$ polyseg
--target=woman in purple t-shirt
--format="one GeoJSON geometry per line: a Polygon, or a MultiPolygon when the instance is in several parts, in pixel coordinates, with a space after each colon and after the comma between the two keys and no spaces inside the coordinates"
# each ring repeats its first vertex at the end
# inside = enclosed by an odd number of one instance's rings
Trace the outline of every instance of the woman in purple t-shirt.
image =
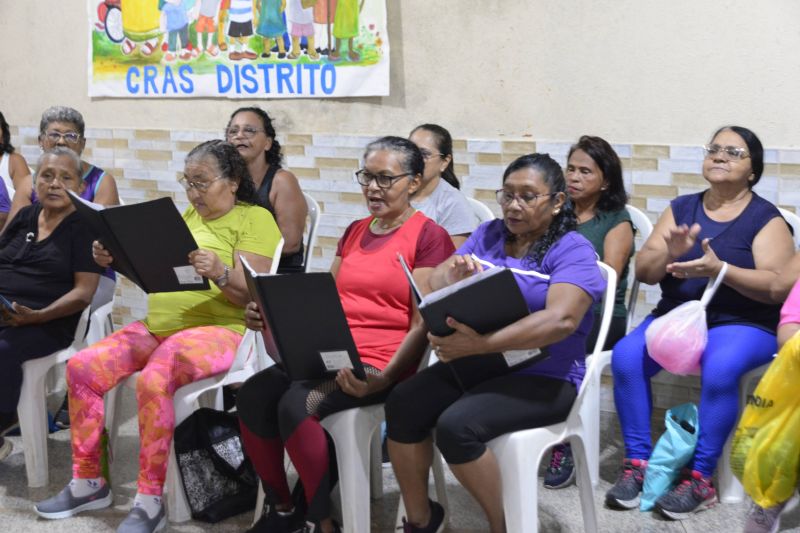
{"type": "Polygon", "coordinates": [[[427,474],[431,461],[431,429],[436,429],[437,445],[458,479],[477,500],[487,516],[492,532],[505,532],[500,475],[495,456],[485,443],[505,433],[558,423],[566,419],[584,374],[585,340],[592,324],[591,304],[600,298],[605,287],[591,243],[575,231],[576,218],[565,191],[565,182],[561,166],[546,154],[522,155],[507,168],[497,195],[504,217],[481,225],[452,256],[433,271],[430,287],[440,289],[487,267],[502,266],[511,269],[531,312],[527,317],[484,336],[450,318],[448,323],[457,331],[448,337],[428,336],[440,361],[398,385],[385,402],[389,451],[407,512],[404,531],[437,531],[444,518],[442,506],[427,497],[427,474]],[[549,357],[535,364],[509,357],[512,350],[518,354],[546,347],[549,357]]]}

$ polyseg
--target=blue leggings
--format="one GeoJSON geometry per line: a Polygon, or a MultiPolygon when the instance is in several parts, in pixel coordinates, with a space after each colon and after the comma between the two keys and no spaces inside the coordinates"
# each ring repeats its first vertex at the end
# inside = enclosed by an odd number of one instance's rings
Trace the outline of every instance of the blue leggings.
{"type": "MultiPolygon", "coordinates": [[[[694,457],[689,467],[705,476],[711,476],[729,434],[737,421],[739,378],[750,370],[770,362],[777,348],[775,335],[752,326],[742,325],[726,325],[710,328],[707,346],[701,360],[701,397],[698,411],[700,431],[694,457]]],[[[633,459],[649,459],[652,449],[650,420],[652,412],[651,378],[663,368],[648,356],[645,343],[645,330],[654,318],[651,314],[639,326],[614,346],[612,358],[615,403],[620,422],[626,449],[625,457],[633,459]]]]}

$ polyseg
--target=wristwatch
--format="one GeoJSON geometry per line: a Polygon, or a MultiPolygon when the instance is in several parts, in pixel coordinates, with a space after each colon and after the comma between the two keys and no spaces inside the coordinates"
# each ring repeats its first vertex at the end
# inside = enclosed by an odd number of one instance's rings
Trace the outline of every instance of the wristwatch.
{"type": "Polygon", "coordinates": [[[221,289],[229,283],[229,278],[230,270],[228,266],[224,264],[224,274],[214,280],[215,284],[221,289]]]}

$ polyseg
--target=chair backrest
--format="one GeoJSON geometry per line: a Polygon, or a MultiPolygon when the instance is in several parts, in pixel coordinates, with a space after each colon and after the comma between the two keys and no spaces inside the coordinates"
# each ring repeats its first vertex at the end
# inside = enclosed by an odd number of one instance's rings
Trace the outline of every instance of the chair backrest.
{"type": "Polygon", "coordinates": [[[793,232],[793,237],[795,244],[796,248],[800,249],[800,216],[786,209],[778,207],[778,209],[783,217],[789,224],[792,228],[793,232]]]}
{"type": "Polygon", "coordinates": [[[596,342],[592,353],[596,354],[603,351],[609,330],[614,308],[617,280],[616,271],[610,266],[600,261],[596,261],[599,267],[602,275],[606,282],[606,288],[603,294],[601,306],[601,323],[596,342]]]}
{"type": "Polygon", "coordinates": [[[478,219],[480,224],[489,221],[493,220],[496,218],[494,214],[488,206],[482,202],[476,199],[470,197],[466,197],[475,215],[478,219]]]}
{"type": "MultiPolygon", "coordinates": [[[[653,225],[645,213],[634,206],[627,204],[626,209],[630,216],[640,238],[640,243],[643,244],[649,237],[653,230],[653,225]]],[[[638,299],[639,287],[640,282],[636,279],[633,264],[629,270],[629,291],[628,306],[626,320],[626,333],[633,329],[633,324],[635,313],[636,304],[638,299]]]]}
{"type": "Polygon", "coordinates": [[[307,237],[305,245],[304,268],[304,272],[310,272],[310,261],[313,256],[313,249],[315,246],[317,238],[317,232],[319,224],[320,210],[318,202],[311,196],[307,193],[303,193],[307,204],[309,221],[307,237]]]}
{"type": "Polygon", "coordinates": [[[276,246],[272,256],[272,261],[270,269],[268,274],[277,274],[278,267],[279,265],[283,247],[285,242],[283,237],[281,237],[276,246]]]}

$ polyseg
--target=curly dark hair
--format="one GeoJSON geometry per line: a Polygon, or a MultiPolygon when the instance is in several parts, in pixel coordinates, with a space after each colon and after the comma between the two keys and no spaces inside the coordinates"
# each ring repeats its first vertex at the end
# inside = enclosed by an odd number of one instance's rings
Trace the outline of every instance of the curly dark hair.
{"type": "Polygon", "coordinates": [[[436,124],[422,124],[411,131],[410,136],[419,130],[425,130],[432,134],[436,143],[437,149],[442,157],[450,156],[450,162],[443,172],[441,176],[444,180],[457,189],[460,189],[460,183],[454,171],[453,150],[453,146],[452,137],[448,130],[441,126],[436,124]]]}
{"type": "MultiPolygon", "coordinates": [[[[561,166],[547,154],[535,153],[521,156],[512,162],[506,169],[503,175],[503,184],[512,172],[528,168],[540,173],[551,194],[549,202],[551,206],[555,204],[557,193],[563,193],[565,200],[559,211],[553,218],[544,235],[531,245],[526,253],[525,264],[540,264],[550,247],[560,239],[565,234],[576,229],[577,225],[577,219],[571,202],[566,194],[566,183],[561,166]]],[[[506,242],[513,242],[516,236],[503,226],[506,242]]]]}
{"type": "Polygon", "coordinates": [[[15,149],[11,143],[10,128],[1,111],[0,114],[0,154],[6,153],[10,154],[14,152],[15,149]]]}
{"type": "Polygon", "coordinates": [[[217,139],[204,142],[192,149],[186,157],[185,162],[211,157],[216,161],[221,176],[231,181],[238,183],[236,194],[237,201],[250,204],[257,204],[257,199],[255,186],[244,160],[235,147],[226,141],[217,139]]]}
{"type": "Polygon", "coordinates": [[[412,177],[423,174],[424,170],[424,160],[419,149],[414,143],[407,139],[395,136],[385,136],[372,142],[367,145],[363,158],[366,159],[371,152],[382,150],[398,153],[402,156],[400,161],[403,171],[412,177]]]}
{"type": "Polygon", "coordinates": [[[611,212],[623,209],[627,202],[628,196],[625,190],[620,159],[609,143],[600,137],[584,135],[569,149],[568,160],[577,149],[586,153],[598,166],[607,185],[606,189],[602,191],[596,206],[598,212],[611,212]]]}
{"type": "Polygon", "coordinates": [[[226,126],[226,132],[235,116],[240,113],[247,112],[253,113],[257,115],[261,121],[266,136],[272,139],[272,144],[269,150],[265,151],[266,162],[271,166],[274,165],[280,167],[282,160],[281,146],[276,137],[276,133],[271,119],[267,112],[260,108],[255,106],[243,107],[239,108],[232,113],[226,126]]]}

